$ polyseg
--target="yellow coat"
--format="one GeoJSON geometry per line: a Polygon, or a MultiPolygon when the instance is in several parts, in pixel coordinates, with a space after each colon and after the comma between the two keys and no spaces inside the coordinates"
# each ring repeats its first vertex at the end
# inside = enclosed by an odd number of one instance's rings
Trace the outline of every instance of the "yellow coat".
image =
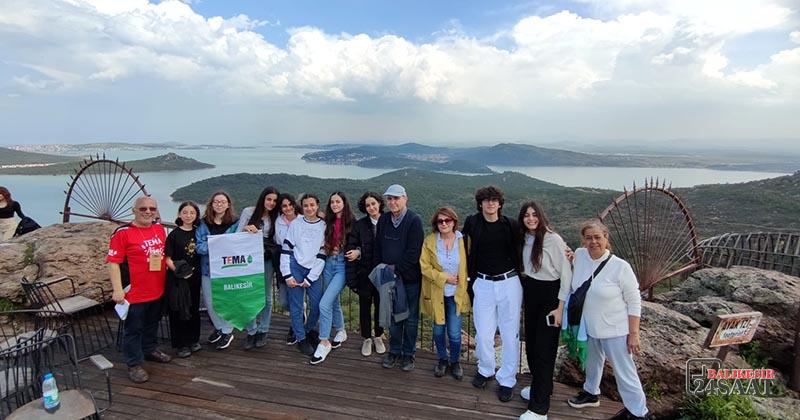
{"type": "MultiPolygon", "coordinates": [[[[436,246],[436,239],[437,233],[428,234],[424,241],[420,258],[422,277],[420,304],[422,313],[432,317],[435,323],[440,325],[445,324],[444,293],[444,287],[447,277],[438,261],[436,246]]],[[[458,242],[458,246],[460,258],[457,289],[454,297],[457,307],[457,313],[468,313],[470,305],[467,290],[468,277],[467,272],[467,260],[463,236],[458,242]]]]}

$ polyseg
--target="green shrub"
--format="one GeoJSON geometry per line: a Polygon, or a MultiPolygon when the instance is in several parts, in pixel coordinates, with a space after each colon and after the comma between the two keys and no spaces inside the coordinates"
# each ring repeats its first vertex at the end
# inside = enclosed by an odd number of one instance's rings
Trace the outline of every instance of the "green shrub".
{"type": "Polygon", "coordinates": [[[767,368],[771,360],[771,359],[765,351],[761,347],[759,342],[755,341],[751,341],[750,343],[746,343],[739,346],[739,354],[752,368],[767,368]]]}
{"type": "Polygon", "coordinates": [[[737,395],[710,395],[703,397],[688,397],[680,409],[681,419],[736,420],[747,420],[760,418],[753,406],[751,398],[747,396],[737,395]]]}

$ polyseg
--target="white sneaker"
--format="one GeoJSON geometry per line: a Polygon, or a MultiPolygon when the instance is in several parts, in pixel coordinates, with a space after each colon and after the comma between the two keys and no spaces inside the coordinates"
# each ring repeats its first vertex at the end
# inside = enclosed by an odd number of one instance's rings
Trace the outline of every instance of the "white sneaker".
{"type": "Polygon", "coordinates": [[[340,347],[341,346],[343,342],[347,340],[347,334],[345,330],[339,330],[331,342],[331,348],[335,349],[340,347]]]}
{"type": "Polygon", "coordinates": [[[527,401],[531,400],[530,399],[531,386],[526,386],[521,390],[520,394],[522,398],[523,399],[527,401]]]}
{"type": "Polygon", "coordinates": [[[547,420],[547,415],[541,415],[533,412],[529,410],[526,411],[526,412],[522,414],[519,418],[521,420],[547,420]]]}
{"type": "Polygon", "coordinates": [[[362,346],[361,352],[362,356],[367,357],[371,355],[372,353],[372,339],[370,338],[366,338],[368,339],[364,339],[362,346]]]}
{"type": "Polygon", "coordinates": [[[326,346],[320,342],[317,347],[315,352],[310,361],[311,364],[318,364],[324,361],[331,350],[331,346],[326,346]]]}
{"type": "Polygon", "coordinates": [[[374,344],[376,353],[380,354],[384,354],[386,352],[386,348],[382,339],[382,337],[375,337],[372,339],[374,344]]]}

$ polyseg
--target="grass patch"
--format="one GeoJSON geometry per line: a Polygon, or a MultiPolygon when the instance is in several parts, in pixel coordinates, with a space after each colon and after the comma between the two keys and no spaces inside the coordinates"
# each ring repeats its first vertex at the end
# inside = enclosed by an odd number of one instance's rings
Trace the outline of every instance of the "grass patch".
{"type": "Polygon", "coordinates": [[[32,243],[28,243],[24,251],[23,256],[23,262],[24,262],[26,266],[31,265],[35,263],[34,252],[34,247],[32,243]]]}
{"type": "Polygon", "coordinates": [[[760,343],[756,341],[751,341],[751,342],[739,345],[739,355],[749,364],[754,368],[767,368],[771,360],[769,356],[761,347],[760,343]]]}
{"type": "Polygon", "coordinates": [[[14,310],[19,309],[18,305],[17,305],[11,301],[5,298],[0,298],[0,311],[10,311],[14,310]]]}
{"type": "Polygon", "coordinates": [[[698,419],[721,420],[747,420],[759,418],[750,398],[746,396],[738,395],[711,395],[703,397],[689,397],[684,401],[684,405],[680,408],[681,420],[698,419]]]}

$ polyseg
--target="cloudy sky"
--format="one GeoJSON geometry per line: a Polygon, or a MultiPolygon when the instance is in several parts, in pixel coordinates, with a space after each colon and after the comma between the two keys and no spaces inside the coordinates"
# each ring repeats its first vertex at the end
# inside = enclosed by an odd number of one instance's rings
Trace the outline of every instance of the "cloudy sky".
{"type": "Polygon", "coordinates": [[[112,141],[178,141],[190,143],[222,143],[368,141],[391,143],[410,140],[442,144],[485,144],[503,141],[548,144],[564,141],[618,142],[699,139],[715,144],[741,145],[773,139],[800,139],[800,4],[795,0],[647,0],[507,1],[340,1],[192,0],[1,0],[0,5],[0,144],[112,141]]]}

